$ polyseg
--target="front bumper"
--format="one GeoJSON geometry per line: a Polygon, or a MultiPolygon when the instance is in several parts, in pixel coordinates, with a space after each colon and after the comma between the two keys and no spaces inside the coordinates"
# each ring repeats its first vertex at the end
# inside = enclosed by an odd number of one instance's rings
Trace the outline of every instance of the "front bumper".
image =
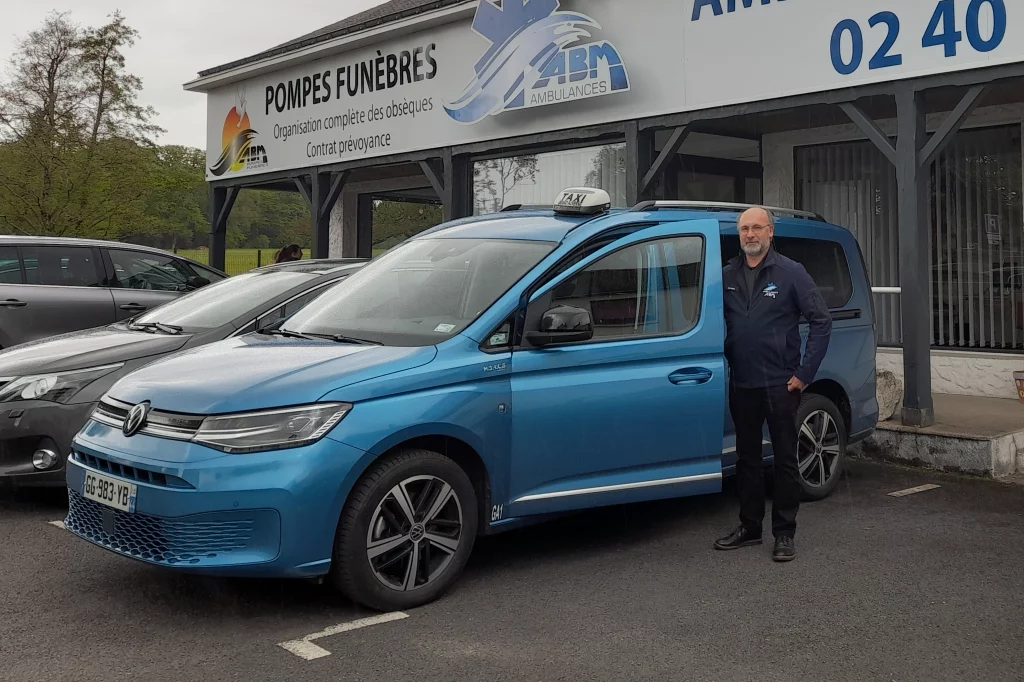
{"type": "Polygon", "coordinates": [[[72,441],[75,435],[86,423],[96,403],[63,404],[41,401],[20,401],[0,405],[0,482],[21,486],[63,486],[65,482],[65,462],[70,454],[72,441]],[[32,462],[33,454],[41,447],[52,447],[59,456],[53,467],[42,471],[35,468],[32,462]]]}
{"type": "Polygon", "coordinates": [[[337,524],[346,492],[348,474],[366,453],[325,438],[312,446],[266,453],[229,456],[200,445],[139,435],[128,439],[116,430],[91,421],[75,440],[74,453],[67,466],[69,511],[65,524],[69,530],[85,540],[119,554],[148,563],[205,574],[246,577],[309,577],[323,575],[329,570],[337,524]],[[138,485],[134,514],[112,509],[81,496],[86,470],[138,485]]]}

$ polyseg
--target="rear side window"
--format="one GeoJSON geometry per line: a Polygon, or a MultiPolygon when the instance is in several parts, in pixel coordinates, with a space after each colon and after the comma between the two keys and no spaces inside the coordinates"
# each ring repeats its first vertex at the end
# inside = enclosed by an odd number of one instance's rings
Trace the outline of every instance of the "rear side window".
{"type": "Polygon", "coordinates": [[[55,286],[100,287],[100,280],[93,249],[88,247],[68,246],[31,246],[22,248],[27,284],[55,286]]]}
{"type": "MultiPolygon", "coordinates": [[[[830,309],[841,309],[850,302],[853,292],[853,285],[850,268],[842,245],[838,242],[803,238],[776,236],[774,241],[777,252],[801,264],[814,281],[824,300],[830,309]]],[[[723,260],[728,260],[740,253],[739,240],[738,235],[722,235],[723,260]]]]}
{"type": "Polygon", "coordinates": [[[0,248],[0,284],[22,284],[22,278],[21,267],[17,247],[9,246],[4,246],[0,248]]]}

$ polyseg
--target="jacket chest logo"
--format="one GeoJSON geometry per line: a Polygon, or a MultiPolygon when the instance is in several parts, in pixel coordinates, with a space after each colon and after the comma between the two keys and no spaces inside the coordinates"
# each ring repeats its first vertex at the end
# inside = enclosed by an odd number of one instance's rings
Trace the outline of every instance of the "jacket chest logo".
{"type": "Polygon", "coordinates": [[[771,283],[763,289],[762,293],[764,297],[775,299],[778,293],[778,288],[775,283],[771,283]]]}

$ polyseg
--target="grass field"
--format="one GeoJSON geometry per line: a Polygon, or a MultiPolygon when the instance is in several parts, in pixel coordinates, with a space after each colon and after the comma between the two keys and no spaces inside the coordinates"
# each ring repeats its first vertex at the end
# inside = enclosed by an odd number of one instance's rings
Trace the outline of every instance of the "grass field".
{"type": "MultiPolygon", "coordinates": [[[[260,266],[272,264],[278,249],[254,249],[228,249],[226,253],[225,270],[230,276],[246,272],[260,266]]],[[[181,256],[188,258],[202,264],[209,264],[210,251],[203,249],[180,249],[175,252],[181,256]]],[[[311,258],[311,253],[309,249],[303,251],[303,258],[311,258]]]]}
{"type": "MultiPolygon", "coordinates": [[[[254,249],[228,249],[226,253],[225,271],[230,275],[240,274],[264,265],[272,264],[278,249],[254,249]]],[[[179,249],[174,252],[181,256],[209,266],[209,251],[204,249],[179,249]]],[[[374,249],[372,253],[373,258],[382,253],[387,249],[374,249]]],[[[304,249],[303,258],[308,260],[311,256],[310,249],[304,249]]]]}

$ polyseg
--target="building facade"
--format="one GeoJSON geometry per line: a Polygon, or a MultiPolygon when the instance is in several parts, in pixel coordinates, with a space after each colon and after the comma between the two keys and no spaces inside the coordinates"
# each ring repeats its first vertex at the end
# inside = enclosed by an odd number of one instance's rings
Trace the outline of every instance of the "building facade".
{"type": "Polygon", "coordinates": [[[373,217],[383,202],[439,204],[445,219],[500,210],[512,204],[550,204],[560,188],[582,185],[605,188],[619,206],[650,199],[759,203],[810,210],[855,232],[874,286],[884,289],[875,298],[880,368],[895,370],[905,380],[904,422],[931,424],[933,391],[1013,398],[1012,370],[1024,368],[1024,223],[1021,139],[1024,128],[1024,9],[1014,0],[930,0],[912,3],[829,0],[433,0],[396,0],[260,54],[203,72],[185,88],[208,94],[208,178],[213,189],[212,262],[223,259],[226,222],[237,193],[251,187],[301,193],[310,205],[314,255],[369,256],[408,235],[374,233],[373,217]]]}

